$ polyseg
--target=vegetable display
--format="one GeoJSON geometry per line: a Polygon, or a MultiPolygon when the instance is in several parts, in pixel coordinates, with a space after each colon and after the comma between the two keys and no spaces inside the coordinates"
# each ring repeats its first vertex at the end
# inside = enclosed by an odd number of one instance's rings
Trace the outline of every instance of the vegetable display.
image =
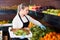
{"type": "Polygon", "coordinates": [[[40,37],[44,37],[46,34],[47,33],[55,31],[50,29],[51,28],[46,27],[46,30],[41,29],[40,26],[34,26],[31,28],[32,36],[31,40],[39,40],[40,37]]]}
{"type": "Polygon", "coordinates": [[[60,33],[52,32],[48,33],[43,37],[40,37],[40,40],[60,40],[60,33]]]}
{"type": "Polygon", "coordinates": [[[42,13],[49,14],[57,16],[60,16],[60,9],[48,9],[44,11],[42,11],[42,13]]]}

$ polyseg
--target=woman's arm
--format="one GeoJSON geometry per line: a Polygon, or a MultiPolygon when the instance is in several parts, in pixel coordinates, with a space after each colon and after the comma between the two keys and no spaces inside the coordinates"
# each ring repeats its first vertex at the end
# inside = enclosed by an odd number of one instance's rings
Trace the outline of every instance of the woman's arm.
{"type": "Polygon", "coordinates": [[[46,29],[44,25],[43,25],[38,21],[34,19],[28,15],[27,16],[28,18],[30,22],[31,22],[36,25],[40,26],[42,28],[46,29]]]}

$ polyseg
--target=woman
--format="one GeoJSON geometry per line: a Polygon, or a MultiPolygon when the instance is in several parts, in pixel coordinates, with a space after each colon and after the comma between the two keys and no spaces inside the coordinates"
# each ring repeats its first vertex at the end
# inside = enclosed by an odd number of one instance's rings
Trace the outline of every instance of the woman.
{"type": "MultiPolygon", "coordinates": [[[[20,4],[18,7],[18,9],[17,13],[12,22],[13,24],[13,28],[16,28],[14,29],[18,28],[19,29],[24,28],[28,28],[29,22],[31,22],[36,25],[38,25],[42,28],[45,28],[42,24],[28,15],[27,15],[29,11],[29,6],[28,8],[29,5],[22,3],[24,4],[20,4]]],[[[28,40],[28,38],[23,38],[25,39],[20,39],[21,40],[28,40]]],[[[19,39],[15,39],[15,40],[19,40],[19,39]]]]}

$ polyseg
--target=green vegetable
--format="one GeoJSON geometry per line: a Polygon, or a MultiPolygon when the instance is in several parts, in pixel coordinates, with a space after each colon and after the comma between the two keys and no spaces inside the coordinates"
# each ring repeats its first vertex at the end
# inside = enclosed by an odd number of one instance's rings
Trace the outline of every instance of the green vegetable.
{"type": "Polygon", "coordinates": [[[13,33],[18,36],[25,35],[23,36],[27,35],[27,32],[26,32],[22,30],[19,30],[13,33]]]}
{"type": "Polygon", "coordinates": [[[44,37],[46,34],[47,33],[52,32],[50,31],[54,31],[52,30],[48,27],[46,27],[46,30],[41,29],[40,27],[36,25],[37,26],[34,26],[30,29],[32,33],[32,37],[31,40],[39,40],[40,37],[44,37]]]}
{"type": "Polygon", "coordinates": [[[58,16],[58,13],[60,13],[60,10],[58,9],[48,9],[44,11],[42,11],[42,13],[49,14],[53,15],[58,16]]]}
{"type": "Polygon", "coordinates": [[[31,31],[33,35],[32,36],[31,40],[39,40],[40,34],[42,34],[43,29],[42,31],[41,28],[39,26],[35,26],[31,28],[31,31]]]}

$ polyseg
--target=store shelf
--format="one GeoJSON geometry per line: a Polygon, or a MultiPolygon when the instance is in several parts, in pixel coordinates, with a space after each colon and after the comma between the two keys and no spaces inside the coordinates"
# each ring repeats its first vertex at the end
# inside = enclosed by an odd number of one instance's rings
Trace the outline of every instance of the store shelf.
{"type": "Polygon", "coordinates": [[[12,26],[12,23],[8,24],[0,24],[0,27],[7,27],[10,26],[8,27],[12,26]]]}
{"type": "Polygon", "coordinates": [[[50,15],[60,17],[60,16],[56,15],[55,15],[52,13],[53,14],[44,13],[42,14],[50,15]]]}
{"type": "Polygon", "coordinates": [[[60,29],[60,16],[56,16],[48,14],[44,14],[44,19],[43,17],[44,21],[45,21],[52,25],[52,26],[57,28],[60,29]]]}

